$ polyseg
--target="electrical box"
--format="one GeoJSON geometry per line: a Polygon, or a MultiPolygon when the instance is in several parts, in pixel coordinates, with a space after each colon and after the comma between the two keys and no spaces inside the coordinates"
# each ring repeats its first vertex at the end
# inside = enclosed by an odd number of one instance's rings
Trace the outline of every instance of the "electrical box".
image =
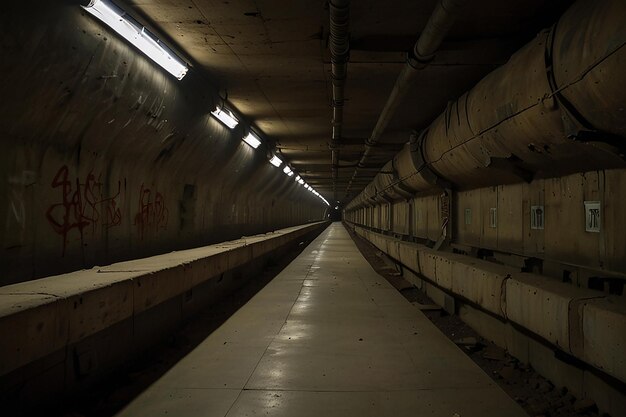
{"type": "Polygon", "coordinates": [[[531,229],[536,230],[544,230],[545,216],[544,206],[531,206],[531,229]]]}
{"type": "Polygon", "coordinates": [[[497,228],[497,208],[490,208],[489,217],[489,223],[491,228],[497,228]]]}
{"type": "Polygon", "coordinates": [[[599,233],[601,225],[601,203],[598,201],[584,201],[585,213],[585,228],[586,232],[599,233]]]}

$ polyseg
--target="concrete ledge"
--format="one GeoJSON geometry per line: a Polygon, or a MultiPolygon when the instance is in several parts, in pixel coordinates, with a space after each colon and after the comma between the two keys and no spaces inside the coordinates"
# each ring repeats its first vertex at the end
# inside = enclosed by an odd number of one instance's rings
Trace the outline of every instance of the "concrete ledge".
{"type": "Polygon", "coordinates": [[[444,291],[493,315],[503,322],[512,322],[541,338],[547,343],[581,360],[595,368],[626,384],[626,299],[622,297],[609,297],[598,291],[578,288],[544,276],[521,272],[517,269],[462,255],[435,251],[422,245],[398,240],[354,225],[356,233],[370,241],[390,256],[427,280],[431,292],[436,288],[433,300],[442,305],[445,298],[439,292],[444,291]],[[390,252],[384,249],[390,247],[394,248],[390,252]]]}
{"type": "Polygon", "coordinates": [[[0,342],[0,376],[6,375],[35,361],[43,359],[71,345],[76,344],[113,326],[139,315],[221,275],[280,248],[299,238],[322,228],[327,222],[318,222],[284,229],[267,234],[248,237],[233,241],[109,265],[7,286],[0,288],[0,334],[5,335],[0,342]]]}
{"type": "Polygon", "coordinates": [[[555,281],[544,276],[517,272],[506,283],[506,318],[532,331],[554,345],[569,353],[573,353],[570,347],[570,339],[576,334],[581,332],[571,329],[581,326],[577,321],[570,321],[570,306],[574,301],[598,297],[603,297],[602,293],[590,290],[582,289],[555,281]]]}
{"type": "Polygon", "coordinates": [[[511,268],[509,268],[478,259],[467,259],[468,257],[459,255],[455,255],[452,259],[452,292],[460,295],[464,298],[482,307],[486,310],[496,315],[504,316],[505,306],[504,300],[506,296],[503,287],[505,281],[510,280],[512,273],[511,268]]]}
{"type": "Polygon", "coordinates": [[[582,323],[583,347],[582,358],[596,367],[614,376],[621,381],[626,381],[626,307],[623,298],[611,296],[585,301],[583,306],[582,323]]]}

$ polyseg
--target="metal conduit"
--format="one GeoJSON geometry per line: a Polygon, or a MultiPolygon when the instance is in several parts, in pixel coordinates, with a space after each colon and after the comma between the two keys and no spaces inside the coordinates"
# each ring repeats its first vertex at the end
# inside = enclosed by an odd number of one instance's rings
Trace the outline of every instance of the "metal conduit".
{"type": "Polygon", "coordinates": [[[342,134],[344,95],[344,90],[347,73],[347,65],[349,57],[349,14],[350,0],[329,0],[330,14],[330,28],[329,45],[331,56],[331,67],[333,92],[332,101],[333,112],[332,127],[332,138],[329,146],[331,150],[333,187],[334,198],[336,201],[336,186],[338,173],[339,155],[339,144],[342,134]]]}
{"type": "Polygon", "coordinates": [[[359,171],[360,167],[364,166],[370,153],[387,127],[391,119],[415,80],[419,71],[427,67],[434,56],[455,20],[461,8],[465,5],[467,0],[441,0],[435,8],[412,50],[407,56],[406,64],[399,75],[375,126],[369,138],[365,143],[365,149],[349,183],[346,192],[350,191],[351,186],[359,171]]]}

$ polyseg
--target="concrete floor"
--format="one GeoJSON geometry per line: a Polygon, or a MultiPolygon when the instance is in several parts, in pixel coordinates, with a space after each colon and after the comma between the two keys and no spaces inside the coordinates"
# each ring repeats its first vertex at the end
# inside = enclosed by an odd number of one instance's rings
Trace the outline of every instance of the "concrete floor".
{"type": "Polygon", "coordinates": [[[470,359],[366,262],[341,224],[335,222],[304,250],[287,268],[194,350],[117,415],[126,417],[167,415],[196,417],[203,416],[360,416],[523,417],[526,413],[484,374],[470,359]]]}

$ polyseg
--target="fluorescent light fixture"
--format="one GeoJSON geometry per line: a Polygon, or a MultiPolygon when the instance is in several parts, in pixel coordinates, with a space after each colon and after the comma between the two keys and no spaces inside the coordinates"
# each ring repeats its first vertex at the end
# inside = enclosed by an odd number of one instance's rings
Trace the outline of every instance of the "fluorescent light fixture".
{"type": "Polygon", "coordinates": [[[299,184],[303,185],[304,183],[304,181],[301,177],[298,181],[299,184]]]}
{"type": "Polygon", "coordinates": [[[256,149],[261,144],[261,140],[255,135],[251,132],[249,132],[243,139],[244,143],[245,142],[253,148],[256,149]]]}
{"type": "Polygon", "coordinates": [[[225,125],[231,129],[235,128],[239,122],[229,110],[223,109],[218,108],[210,113],[225,125]]]}
{"type": "Polygon", "coordinates": [[[283,170],[283,171],[286,175],[291,176],[293,175],[293,172],[289,166],[285,166],[283,170]]]}
{"type": "Polygon", "coordinates": [[[282,164],[282,160],[278,157],[276,155],[272,155],[274,156],[270,159],[270,162],[273,166],[278,167],[282,164]]]}
{"type": "Polygon", "coordinates": [[[296,175],[295,181],[299,182],[301,178],[299,174],[297,177],[296,175]]]}
{"type": "Polygon", "coordinates": [[[89,4],[83,7],[86,11],[103,22],[147,56],[179,80],[185,76],[188,70],[187,65],[182,61],[164,44],[152,33],[123,10],[111,2],[106,0],[91,0],[89,4]]]}

